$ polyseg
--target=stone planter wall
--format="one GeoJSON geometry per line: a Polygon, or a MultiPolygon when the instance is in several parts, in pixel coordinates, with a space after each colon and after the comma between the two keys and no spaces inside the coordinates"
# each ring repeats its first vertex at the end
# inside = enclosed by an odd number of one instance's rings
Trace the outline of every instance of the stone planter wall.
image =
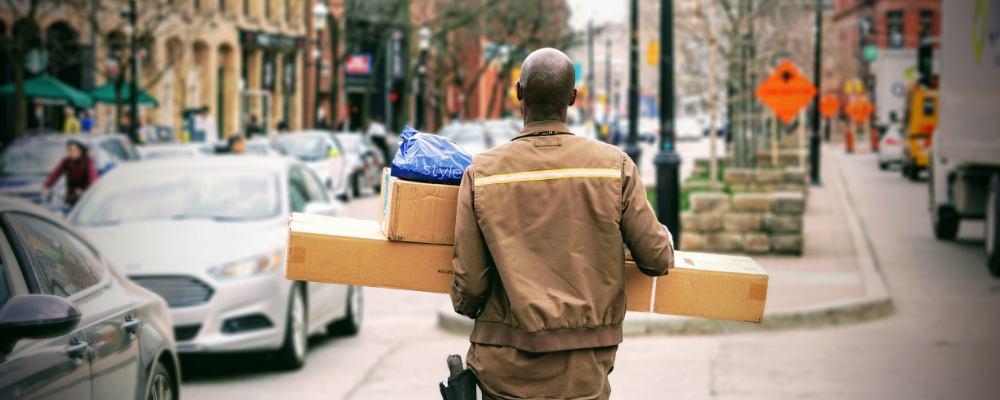
{"type": "Polygon", "coordinates": [[[690,210],[682,213],[682,234],[680,240],[682,250],[733,253],[764,254],[769,253],[801,255],[803,247],[803,226],[802,219],[806,206],[805,172],[800,169],[734,169],[726,169],[724,183],[727,192],[697,192],[690,195],[690,210]]]}

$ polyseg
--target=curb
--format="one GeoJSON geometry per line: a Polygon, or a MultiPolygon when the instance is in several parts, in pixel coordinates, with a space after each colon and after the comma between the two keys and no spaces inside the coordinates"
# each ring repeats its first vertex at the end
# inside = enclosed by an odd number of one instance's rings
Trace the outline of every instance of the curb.
{"type": "MultiPolygon", "coordinates": [[[[840,185],[840,201],[845,209],[861,277],[867,290],[864,296],[794,310],[766,311],[761,323],[757,324],[735,321],[728,321],[644,313],[627,312],[623,324],[623,331],[626,336],[724,334],[730,333],[824,327],[859,323],[893,315],[894,306],[872,243],[863,224],[852,207],[853,203],[846,191],[846,182],[840,165],[830,169],[837,171],[836,176],[826,183],[840,185]]],[[[437,325],[441,330],[460,335],[470,335],[474,321],[454,312],[450,303],[446,303],[437,309],[437,325]]]]}

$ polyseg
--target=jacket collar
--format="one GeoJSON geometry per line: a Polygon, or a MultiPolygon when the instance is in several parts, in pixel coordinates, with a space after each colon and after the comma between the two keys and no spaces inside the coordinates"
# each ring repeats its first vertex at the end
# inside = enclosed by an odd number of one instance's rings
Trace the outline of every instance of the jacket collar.
{"type": "Polygon", "coordinates": [[[543,132],[571,133],[567,125],[563,121],[555,120],[545,120],[541,121],[537,121],[526,124],[519,134],[513,139],[518,139],[526,136],[543,132]]]}

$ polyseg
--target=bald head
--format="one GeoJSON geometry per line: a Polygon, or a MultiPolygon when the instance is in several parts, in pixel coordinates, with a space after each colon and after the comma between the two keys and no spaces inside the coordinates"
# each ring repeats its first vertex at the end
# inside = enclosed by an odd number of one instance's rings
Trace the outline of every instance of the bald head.
{"type": "Polygon", "coordinates": [[[571,60],[561,51],[551,48],[543,48],[530,53],[522,64],[521,72],[517,88],[517,92],[526,122],[550,119],[566,120],[566,109],[575,102],[576,91],[574,87],[575,81],[575,73],[571,60]]]}

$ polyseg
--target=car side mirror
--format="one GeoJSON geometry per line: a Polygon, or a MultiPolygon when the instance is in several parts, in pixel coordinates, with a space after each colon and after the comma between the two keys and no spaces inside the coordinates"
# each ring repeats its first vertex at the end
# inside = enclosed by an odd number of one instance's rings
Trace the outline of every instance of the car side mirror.
{"type": "Polygon", "coordinates": [[[336,203],[318,202],[309,202],[304,206],[303,212],[307,214],[312,214],[328,216],[333,216],[339,213],[339,207],[336,203]]]}
{"type": "Polygon", "coordinates": [[[70,332],[77,326],[81,318],[81,314],[78,308],[61,297],[49,295],[33,294],[11,297],[0,311],[0,353],[9,353],[16,342],[22,339],[38,339],[56,337],[70,332]]]}

